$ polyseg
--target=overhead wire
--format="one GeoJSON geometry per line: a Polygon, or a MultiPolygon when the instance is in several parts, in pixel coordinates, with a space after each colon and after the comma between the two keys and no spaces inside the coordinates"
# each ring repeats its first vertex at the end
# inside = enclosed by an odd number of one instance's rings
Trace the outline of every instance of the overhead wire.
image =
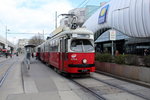
{"type": "Polygon", "coordinates": [[[88,1],[86,2],[85,3],[82,7],[84,7],[88,4],[90,0],[86,0],[88,1]]]}
{"type": "Polygon", "coordinates": [[[82,7],[83,4],[89,1],[90,0],[84,0],[84,1],[80,3],[77,7],[77,8],[82,7]]]}

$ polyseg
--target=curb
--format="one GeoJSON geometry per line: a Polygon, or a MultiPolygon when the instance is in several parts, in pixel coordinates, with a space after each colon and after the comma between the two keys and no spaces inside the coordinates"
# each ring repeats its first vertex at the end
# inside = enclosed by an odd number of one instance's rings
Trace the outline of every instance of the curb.
{"type": "Polygon", "coordinates": [[[21,75],[22,79],[23,91],[25,93],[24,80],[23,74],[23,70],[24,62],[22,60],[21,65],[21,75]]]}
{"type": "Polygon", "coordinates": [[[147,83],[140,81],[130,79],[123,77],[122,77],[108,73],[97,70],[94,72],[98,73],[103,74],[107,76],[113,77],[121,80],[133,83],[139,85],[143,86],[147,88],[150,88],[150,84],[148,83],[147,83]]]}

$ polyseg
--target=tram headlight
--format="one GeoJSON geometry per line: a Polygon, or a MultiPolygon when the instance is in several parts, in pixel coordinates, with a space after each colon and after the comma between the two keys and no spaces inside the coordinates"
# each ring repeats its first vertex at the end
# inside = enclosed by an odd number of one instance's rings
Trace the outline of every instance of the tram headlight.
{"type": "Polygon", "coordinates": [[[82,61],[84,65],[85,64],[87,63],[87,59],[83,59],[82,61]]]}

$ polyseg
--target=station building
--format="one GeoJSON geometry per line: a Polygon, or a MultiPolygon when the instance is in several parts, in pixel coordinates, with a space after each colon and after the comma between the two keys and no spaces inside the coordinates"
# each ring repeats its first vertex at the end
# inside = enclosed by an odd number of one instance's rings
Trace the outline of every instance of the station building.
{"type": "Polygon", "coordinates": [[[87,6],[84,8],[77,8],[70,11],[69,12],[69,13],[77,15],[80,19],[80,24],[84,27],[85,27],[94,32],[95,46],[96,51],[99,52],[106,52],[111,53],[112,42],[110,39],[110,30],[113,29],[116,31],[116,40],[113,41],[114,52],[117,50],[121,54],[129,54],[144,55],[144,51],[147,50],[150,52],[150,38],[149,33],[150,31],[148,27],[150,26],[148,22],[149,22],[150,10],[148,7],[150,7],[150,1],[141,0],[142,3],[131,1],[133,3],[127,2],[131,0],[122,0],[124,1],[116,0],[110,0],[112,1],[102,3],[102,5],[96,7],[92,6],[87,6]],[[143,11],[140,10],[143,9],[143,11]],[[147,14],[147,16],[144,15],[147,14]],[[138,16],[138,17],[135,16],[139,15],[138,16]]]}
{"type": "Polygon", "coordinates": [[[13,44],[9,41],[8,40],[6,45],[6,39],[1,36],[0,37],[0,55],[1,57],[4,53],[4,52],[8,51],[11,52],[15,49],[15,45],[13,44]]]}
{"type": "MultiPolygon", "coordinates": [[[[130,37],[121,33],[122,32],[116,31],[116,39],[114,42],[113,40],[114,54],[116,50],[119,51],[120,54],[131,54],[140,55],[144,55],[144,50],[148,50],[149,55],[150,53],[150,38],[138,38],[130,37]]],[[[112,41],[110,39],[110,33],[111,32],[107,31],[105,32],[99,36],[94,38],[98,38],[95,41],[95,48],[96,52],[105,53],[111,53],[112,51],[111,52],[112,48],[111,50],[112,45],[112,41]]]]}

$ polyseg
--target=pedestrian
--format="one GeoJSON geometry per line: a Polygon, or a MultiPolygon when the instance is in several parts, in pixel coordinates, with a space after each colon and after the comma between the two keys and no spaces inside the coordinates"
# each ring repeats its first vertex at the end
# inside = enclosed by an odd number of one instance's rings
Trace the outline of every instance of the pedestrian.
{"type": "Polygon", "coordinates": [[[117,49],[115,52],[115,56],[119,56],[119,51],[117,49]]]}
{"type": "Polygon", "coordinates": [[[36,61],[38,58],[38,53],[36,53],[36,61]]]}
{"type": "Polygon", "coordinates": [[[8,55],[7,51],[6,50],[5,55],[7,59],[8,55]]]}
{"type": "Polygon", "coordinates": [[[12,57],[12,53],[9,53],[10,57],[11,59],[12,57]]]}
{"type": "Polygon", "coordinates": [[[18,52],[16,52],[16,56],[18,56],[18,52]]]}
{"type": "Polygon", "coordinates": [[[30,52],[27,52],[27,53],[26,57],[29,61],[31,56],[30,52]]]}
{"type": "Polygon", "coordinates": [[[34,58],[34,53],[32,53],[32,58],[34,58]]]}
{"type": "Polygon", "coordinates": [[[144,56],[147,56],[148,52],[148,50],[146,48],[144,51],[144,56]]]}

